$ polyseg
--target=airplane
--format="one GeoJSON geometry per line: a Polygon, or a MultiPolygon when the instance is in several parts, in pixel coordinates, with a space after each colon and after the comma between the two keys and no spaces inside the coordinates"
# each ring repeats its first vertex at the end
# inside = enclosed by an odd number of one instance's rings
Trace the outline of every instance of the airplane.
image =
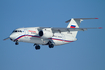
{"type": "Polygon", "coordinates": [[[49,48],[54,48],[54,46],[62,45],[67,44],[73,42],[77,40],[76,36],[77,36],[78,31],[84,31],[88,29],[100,29],[103,27],[89,28],[79,28],[81,21],[89,19],[99,19],[97,18],[72,18],[69,20],[65,22],[67,23],[69,22],[68,26],[66,27],[68,28],[62,28],[46,27],[34,27],[20,28],[13,30],[12,34],[7,38],[3,40],[11,39],[10,40],[16,43],[14,44],[17,45],[18,45],[20,41],[21,42],[34,43],[35,49],[38,50],[40,49],[40,46],[38,45],[48,45],[49,48]]]}

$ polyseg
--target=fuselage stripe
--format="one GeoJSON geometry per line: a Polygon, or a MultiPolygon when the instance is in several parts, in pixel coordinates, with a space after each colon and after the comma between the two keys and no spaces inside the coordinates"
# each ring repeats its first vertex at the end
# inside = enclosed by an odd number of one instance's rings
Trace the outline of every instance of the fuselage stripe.
{"type": "Polygon", "coordinates": [[[49,38],[49,39],[61,41],[68,42],[73,42],[75,41],[70,41],[61,39],[51,38],[49,38]]]}
{"type": "MultiPolygon", "coordinates": [[[[18,40],[23,37],[27,36],[31,37],[42,38],[40,36],[36,36],[28,35],[24,35],[20,36],[14,40],[14,41],[18,40]]],[[[60,41],[69,42],[73,42],[75,41],[71,41],[60,39],[52,38],[48,38],[48,39],[60,41]]]]}

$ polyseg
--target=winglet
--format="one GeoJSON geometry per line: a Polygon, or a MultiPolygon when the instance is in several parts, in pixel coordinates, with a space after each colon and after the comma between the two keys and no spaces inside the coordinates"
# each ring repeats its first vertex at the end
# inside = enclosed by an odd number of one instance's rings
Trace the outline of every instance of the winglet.
{"type": "Polygon", "coordinates": [[[99,27],[99,29],[102,29],[102,27],[99,27]]]}
{"type": "Polygon", "coordinates": [[[100,18],[96,18],[94,19],[98,19],[100,18]]]}

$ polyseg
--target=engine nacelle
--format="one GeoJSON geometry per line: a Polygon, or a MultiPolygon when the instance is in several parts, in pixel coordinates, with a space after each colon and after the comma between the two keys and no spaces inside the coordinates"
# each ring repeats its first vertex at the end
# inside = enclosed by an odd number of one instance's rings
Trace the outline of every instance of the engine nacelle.
{"type": "Polygon", "coordinates": [[[53,35],[51,28],[45,28],[40,31],[39,32],[39,36],[42,38],[51,38],[53,35]]]}

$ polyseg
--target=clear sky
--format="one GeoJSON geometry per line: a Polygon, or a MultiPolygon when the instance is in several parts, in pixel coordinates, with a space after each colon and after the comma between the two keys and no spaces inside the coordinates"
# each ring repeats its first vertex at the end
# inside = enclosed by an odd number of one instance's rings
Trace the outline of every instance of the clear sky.
{"type": "Polygon", "coordinates": [[[0,37],[0,70],[105,70],[105,1],[103,0],[0,0],[0,32],[1,30],[0,37]],[[103,27],[103,29],[91,29],[83,32],[83,31],[78,32],[77,39],[79,39],[75,42],[64,45],[59,46],[55,46],[53,49],[49,49],[48,46],[42,46],[41,44],[41,49],[37,51],[34,49],[33,44],[29,43],[19,43],[19,45],[15,45],[15,43],[9,40],[3,41],[3,39],[9,36],[14,29],[22,27],[35,27],[39,26],[44,27],[66,27],[68,24],[64,22],[69,19],[72,18],[92,18],[96,17],[100,19],[90,20],[86,20],[81,23],[80,27],[103,27]]]}

